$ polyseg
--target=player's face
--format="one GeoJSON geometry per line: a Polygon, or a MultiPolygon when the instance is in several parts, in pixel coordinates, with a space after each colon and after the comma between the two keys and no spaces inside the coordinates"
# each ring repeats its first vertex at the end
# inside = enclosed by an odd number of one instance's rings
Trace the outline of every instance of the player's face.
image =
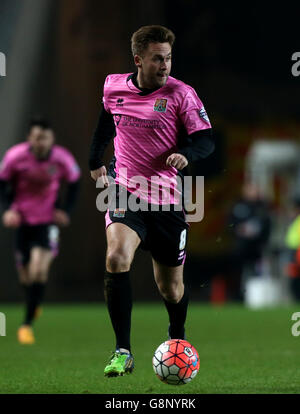
{"type": "Polygon", "coordinates": [[[138,82],[140,87],[145,88],[150,88],[150,89],[164,86],[166,83],[171,70],[171,48],[170,43],[166,42],[164,43],[150,43],[144,52],[142,57],[137,55],[134,57],[135,63],[138,68],[138,82]]]}
{"type": "Polygon", "coordinates": [[[246,200],[254,201],[259,199],[260,197],[259,189],[256,184],[246,183],[243,188],[242,191],[244,198],[248,199],[246,200]]]}
{"type": "Polygon", "coordinates": [[[32,150],[37,159],[42,159],[46,158],[54,142],[54,135],[52,130],[50,129],[44,129],[38,126],[35,126],[31,128],[31,129],[28,136],[28,140],[30,143],[32,150]]]}

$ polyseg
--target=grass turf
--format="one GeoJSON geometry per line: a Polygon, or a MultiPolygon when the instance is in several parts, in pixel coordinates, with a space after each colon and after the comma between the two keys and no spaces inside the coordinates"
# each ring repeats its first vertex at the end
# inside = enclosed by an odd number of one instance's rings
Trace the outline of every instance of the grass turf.
{"type": "Polygon", "coordinates": [[[19,305],[0,305],[0,311],[5,313],[7,328],[5,337],[0,337],[0,394],[16,393],[51,394],[66,393],[87,394],[91,393],[110,394],[194,394],[217,393],[228,394],[247,393],[300,393],[300,354],[299,350],[300,338],[292,336],[291,331],[292,324],[291,315],[300,309],[295,306],[252,311],[241,306],[227,305],[223,307],[214,307],[192,303],[189,308],[188,320],[186,326],[187,338],[198,350],[200,358],[200,371],[191,383],[181,386],[166,385],[157,379],[152,368],[152,355],[158,345],[167,339],[167,316],[163,304],[135,304],[133,309],[132,328],[132,345],[136,367],[133,374],[115,378],[104,378],[103,371],[114,345],[114,338],[106,309],[103,305],[88,304],[74,305],[44,305],[42,317],[35,323],[36,344],[29,346],[20,345],[16,339],[16,331],[23,315],[23,308],[19,305]]]}

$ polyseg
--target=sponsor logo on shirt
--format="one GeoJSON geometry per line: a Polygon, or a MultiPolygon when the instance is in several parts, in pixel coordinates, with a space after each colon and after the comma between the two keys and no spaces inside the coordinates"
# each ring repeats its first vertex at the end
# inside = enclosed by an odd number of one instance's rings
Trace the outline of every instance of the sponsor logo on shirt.
{"type": "Polygon", "coordinates": [[[201,119],[202,119],[209,123],[210,122],[206,112],[203,106],[202,109],[199,110],[198,113],[201,119]]]}
{"type": "Polygon", "coordinates": [[[124,218],[125,216],[125,209],[121,208],[118,208],[114,209],[114,211],[113,216],[119,218],[124,218]]]}
{"type": "Polygon", "coordinates": [[[154,119],[156,120],[141,119],[134,117],[125,115],[115,114],[114,113],[114,118],[116,126],[120,125],[119,124],[122,119],[121,126],[124,127],[147,128],[152,129],[164,129],[167,127],[160,121],[162,120],[154,119]]]}
{"type": "Polygon", "coordinates": [[[167,108],[167,99],[156,99],[154,106],[154,111],[161,112],[166,112],[167,108]]]}

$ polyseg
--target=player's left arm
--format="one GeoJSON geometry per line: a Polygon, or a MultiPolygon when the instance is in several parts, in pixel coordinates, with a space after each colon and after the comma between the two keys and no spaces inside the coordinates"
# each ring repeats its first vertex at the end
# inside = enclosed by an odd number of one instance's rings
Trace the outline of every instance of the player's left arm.
{"type": "Polygon", "coordinates": [[[67,213],[69,215],[71,214],[75,207],[76,203],[77,202],[80,188],[80,180],[79,177],[76,181],[67,183],[66,194],[64,202],[61,207],[61,209],[67,213]]]}
{"type": "Polygon", "coordinates": [[[63,168],[64,172],[62,178],[66,183],[65,197],[63,203],[58,199],[55,205],[54,218],[55,222],[59,225],[66,226],[70,223],[70,216],[77,202],[80,188],[80,178],[81,174],[80,169],[75,159],[71,153],[65,149],[62,149],[62,154],[63,168]]]}
{"type": "Polygon", "coordinates": [[[186,94],[182,99],[178,111],[179,118],[186,132],[185,143],[182,147],[178,141],[178,148],[177,152],[170,155],[167,159],[167,164],[180,170],[186,167],[191,162],[195,162],[207,157],[214,151],[215,147],[212,135],[212,130],[210,122],[202,102],[193,88],[189,88],[186,94]]]}
{"type": "Polygon", "coordinates": [[[213,140],[212,133],[212,128],[201,130],[195,132],[191,134],[187,137],[188,144],[179,149],[177,153],[171,154],[167,159],[167,165],[172,166],[180,170],[186,167],[189,163],[198,161],[207,157],[213,152],[215,148],[215,144],[213,140]]]}
{"type": "Polygon", "coordinates": [[[78,197],[80,186],[80,178],[74,182],[68,183],[67,184],[65,199],[63,203],[58,199],[55,205],[54,216],[54,221],[56,224],[64,227],[70,225],[70,217],[73,210],[76,204],[78,197]]]}

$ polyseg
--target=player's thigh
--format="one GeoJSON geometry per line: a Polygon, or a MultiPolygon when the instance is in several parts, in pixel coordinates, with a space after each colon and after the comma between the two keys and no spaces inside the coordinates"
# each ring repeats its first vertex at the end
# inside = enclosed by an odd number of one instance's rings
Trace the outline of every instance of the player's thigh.
{"type": "Polygon", "coordinates": [[[34,276],[38,276],[42,281],[46,281],[50,266],[53,260],[53,252],[49,249],[42,247],[36,246],[31,248],[30,255],[30,260],[28,265],[29,273],[30,277],[34,276]]]}
{"type": "Polygon", "coordinates": [[[28,269],[28,265],[18,265],[17,270],[18,274],[18,278],[19,282],[23,285],[26,285],[30,283],[30,281],[28,269]]]}
{"type": "Polygon", "coordinates": [[[184,264],[186,255],[186,246],[188,234],[188,225],[185,221],[184,212],[171,212],[158,212],[150,215],[147,238],[146,242],[153,258],[156,262],[171,268],[174,267],[179,267],[184,264]]]}
{"type": "Polygon", "coordinates": [[[152,259],[154,276],[156,284],[160,287],[165,288],[174,286],[175,287],[183,284],[183,271],[184,265],[174,266],[169,266],[160,263],[153,258],[152,259]]]}
{"type": "Polygon", "coordinates": [[[109,225],[106,230],[107,244],[107,255],[118,253],[116,254],[124,255],[132,260],[135,252],[141,241],[140,237],[138,235],[135,231],[125,224],[116,222],[109,225]]]}

